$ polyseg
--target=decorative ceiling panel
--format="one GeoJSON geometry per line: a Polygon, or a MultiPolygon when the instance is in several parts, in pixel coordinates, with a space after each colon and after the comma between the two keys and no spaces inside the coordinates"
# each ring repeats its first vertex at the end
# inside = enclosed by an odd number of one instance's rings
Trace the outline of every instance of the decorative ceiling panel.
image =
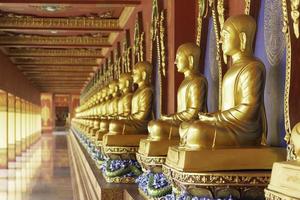
{"type": "Polygon", "coordinates": [[[58,65],[74,65],[78,66],[89,65],[95,66],[93,65],[99,65],[100,61],[100,59],[90,58],[84,58],[66,57],[11,57],[12,62],[15,64],[23,64],[21,65],[28,64],[39,64],[58,65]]]}
{"type": "Polygon", "coordinates": [[[10,56],[31,56],[33,57],[38,56],[42,57],[46,56],[53,57],[57,56],[64,57],[90,57],[103,58],[101,49],[86,49],[82,48],[62,49],[57,49],[51,48],[53,49],[47,48],[7,48],[6,50],[5,48],[5,53],[10,56]]]}
{"type": "Polygon", "coordinates": [[[65,93],[79,93],[81,89],[85,86],[100,66],[100,62],[104,57],[106,52],[112,45],[119,34],[123,31],[125,25],[136,6],[140,4],[141,0],[32,0],[0,0],[0,49],[18,68],[33,84],[43,92],[65,93]]]}

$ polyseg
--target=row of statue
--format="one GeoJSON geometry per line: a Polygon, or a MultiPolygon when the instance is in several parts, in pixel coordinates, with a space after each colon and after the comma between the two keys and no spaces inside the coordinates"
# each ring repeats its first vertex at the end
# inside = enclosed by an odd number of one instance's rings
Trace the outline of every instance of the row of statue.
{"type": "MultiPolygon", "coordinates": [[[[138,62],[134,67],[131,73],[123,73],[118,80],[114,80],[97,93],[97,100],[85,110],[79,110],[76,117],[73,121],[73,125],[85,133],[97,143],[103,146],[124,146],[130,147],[135,146],[139,147],[138,152],[150,156],[166,156],[166,162],[175,167],[179,158],[170,152],[171,145],[178,152],[198,152],[204,149],[251,148],[263,149],[266,145],[267,125],[264,101],[264,92],[266,76],[265,66],[260,60],[254,57],[252,45],[254,41],[256,26],[255,20],[249,15],[230,16],[225,22],[221,32],[222,51],[232,62],[222,80],[221,105],[219,112],[207,113],[207,97],[208,83],[206,79],[199,71],[200,47],[192,43],[182,44],[177,50],[175,62],[178,72],[184,74],[184,78],[177,92],[177,113],[162,116],[158,119],[153,121],[153,112],[154,92],[151,85],[152,65],[148,62],[138,62]],[[137,84],[137,89],[133,91],[133,84],[137,84]]],[[[269,168],[273,162],[285,159],[285,152],[272,149],[273,157],[268,154],[257,155],[260,159],[268,158],[265,162],[270,163],[269,168]]],[[[184,160],[189,164],[184,166],[179,170],[198,170],[199,164],[192,160],[184,160]]],[[[250,168],[227,168],[232,170],[247,169],[256,169],[249,164],[250,168]]],[[[264,169],[265,164],[261,165],[257,162],[257,169],[264,169]]],[[[244,161],[239,167],[246,165],[244,161]]],[[[246,156],[244,159],[253,159],[246,156]]],[[[243,159],[242,155],[236,155],[243,159]]]]}
{"type": "Polygon", "coordinates": [[[107,86],[102,88],[98,95],[99,104],[93,109],[93,113],[83,113],[83,118],[87,117],[84,123],[89,123],[87,132],[101,141],[104,134],[149,134],[147,140],[159,141],[164,140],[180,140],[180,146],[190,149],[208,148],[230,146],[257,146],[265,143],[267,128],[264,104],[265,69],[264,64],[253,56],[252,46],[255,33],[255,21],[249,16],[230,17],[224,25],[221,35],[222,47],[224,54],[232,58],[232,65],[225,74],[222,85],[222,97],[221,110],[214,113],[207,113],[207,80],[199,71],[200,48],[192,43],[187,43],[180,46],[177,51],[175,63],[179,72],[184,74],[184,78],[178,90],[177,99],[177,113],[165,116],[158,120],[152,120],[153,91],[150,80],[152,72],[152,65],[147,62],[139,62],[134,67],[132,76],[128,73],[123,73],[118,81],[114,80],[107,86]],[[134,81],[138,87],[134,94],[131,89],[134,81]],[[122,96],[117,96],[120,90],[122,96]]]}

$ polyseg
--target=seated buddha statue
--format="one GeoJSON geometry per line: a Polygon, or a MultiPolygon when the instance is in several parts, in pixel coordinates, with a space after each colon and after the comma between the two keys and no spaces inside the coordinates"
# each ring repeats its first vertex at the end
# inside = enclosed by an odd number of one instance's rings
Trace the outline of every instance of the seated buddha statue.
{"type": "Polygon", "coordinates": [[[111,145],[134,146],[138,146],[140,138],[145,138],[147,133],[147,126],[152,117],[152,113],[153,91],[150,83],[152,71],[152,65],[148,62],[143,62],[139,62],[134,66],[133,71],[133,80],[138,86],[137,90],[133,94],[131,102],[131,112],[128,116],[124,116],[119,120],[112,120],[109,125],[109,133],[103,136],[103,145],[111,145]],[[120,139],[122,135],[130,136],[120,139]],[[127,138],[128,140],[124,139],[127,138]]]}
{"type": "Polygon", "coordinates": [[[106,104],[107,114],[106,119],[101,119],[100,124],[98,139],[100,140],[103,138],[99,138],[100,136],[108,132],[109,124],[109,123],[111,120],[112,119],[116,119],[118,115],[118,104],[119,98],[118,94],[119,94],[118,82],[114,80],[114,81],[111,82],[108,87],[109,93],[110,95],[111,93],[111,100],[106,104]]]}
{"type": "Polygon", "coordinates": [[[131,103],[133,94],[132,91],[133,81],[132,77],[130,73],[124,73],[120,75],[119,82],[119,88],[121,92],[121,96],[118,103],[118,119],[126,118],[131,112],[131,103]]]}
{"type": "Polygon", "coordinates": [[[177,67],[178,72],[184,74],[184,78],[178,90],[177,97],[177,113],[165,116],[161,116],[160,120],[152,120],[148,125],[149,134],[147,139],[141,140],[140,145],[139,152],[149,155],[166,155],[169,146],[174,145],[179,143],[179,125],[183,122],[197,119],[198,113],[207,111],[206,99],[207,97],[207,81],[205,77],[200,74],[198,65],[200,56],[200,48],[196,44],[190,43],[185,43],[180,46],[177,51],[175,63],[177,67]]]}
{"type": "Polygon", "coordinates": [[[266,143],[267,124],[264,103],[265,68],[263,63],[253,56],[252,46],[255,34],[256,26],[256,22],[251,16],[245,15],[231,16],[225,22],[221,32],[221,37],[222,49],[225,56],[230,56],[233,62],[223,77],[222,84],[221,110],[213,113],[199,113],[199,119],[195,121],[181,123],[179,130],[180,136],[180,143],[179,147],[173,147],[168,149],[168,155],[166,163],[177,168],[193,170],[203,169],[208,170],[227,169],[270,169],[274,161],[284,159],[284,153],[280,150],[279,156],[275,150],[264,148],[257,148],[266,143]],[[203,158],[204,154],[207,160],[213,159],[222,162],[219,166],[212,164],[216,162],[207,162],[208,166],[203,163],[203,158]],[[248,158],[249,154],[254,155],[258,154],[255,161],[248,158]],[[230,151],[229,148],[240,148],[239,150],[230,151]],[[251,146],[252,150],[246,149],[251,146]],[[258,158],[268,158],[264,160],[258,158]],[[228,150],[219,150],[223,148],[228,150]],[[214,152],[210,150],[214,148],[214,152]],[[240,147],[245,147],[243,150],[240,147]],[[204,164],[199,165],[200,162],[204,164]]]}
{"type": "Polygon", "coordinates": [[[300,122],[296,124],[292,130],[291,137],[291,141],[293,145],[293,151],[295,159],[296,160],[299,162],[298,164],[300,165],[300,122]]]}
{"type": "Polygon", "coordinates": [[[100,127],[101,111],[102,105],[104,98],[102,94],[103,93],[102,91],[104,90],[100,90],[97,94],[97,102],[95,108],[94,107],[95,111],[94,128],[93,127],[92,134],[93,140],[96,140],[96,136],[98,131],[99,131],[100,127]]]}
{"type": "Polygon", "coordinates": [[[265,68],[263,63],[253,56],[252,47],[255,31],[256,23],[251,16],[242,16],[230,17],[225,23],[221,35],[222,49],[224,54],[232,58],[232,64],[224,76],[222,84],[222,97],[221,110],[214,113],[199,113],[199,120],[191,123],[187,122],[182,124],[180,128],[181,142],[181,146],[192,149],[232,146],[247,146],[260,145],[264,140],[267,132],[266,125],[266,120],[264,103],[265,68]]]}
{"type": "Polygon", "coordinates": [[[108,86],[104,87],[103,87],[101,91],[101,97],[102,101],[99,108],[99,116],[100,114],[99,121],[99,128],[96,133],[95,138],[98,141],[102,140],[102,135],[103,135],[100,131],[101,122],[102,120],[106,120],[108,115],[108,106],[109,108],[110,100],[111,96],[109,94],[109,90],[108,86]]]}

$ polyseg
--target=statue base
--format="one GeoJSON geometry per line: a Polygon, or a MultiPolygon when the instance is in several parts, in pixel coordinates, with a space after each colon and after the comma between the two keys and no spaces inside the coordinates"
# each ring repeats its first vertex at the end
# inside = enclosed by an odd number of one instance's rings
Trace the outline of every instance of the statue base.
{"type": "MultiPolygon", "coordinates": [[[[264,188],[269,184],[271,171],[269,170],[233,171],[204,172],[199,173],[183,172],[163,164],[162,169],[164,174],[172,184],[173,190],[179,193],[187,192],[193,196],[201,197],[216,198],[227,198],[230,196],[234,199],[261,200],[265,199],[264,198],[264,188]]],[[[209,157],[208,155],[205,159],[209,157]]],[[[202,162],[197,164],[204,163],[202,162]]]]}
{"type": "Polygon", "coordinates": [[[166,157],[164,156],[146,156],[140,153],[136,153],[136,156],[137,160],[141,166],[144,172],[149,170],[153,172],[157,173],[162,171],[161,168],[164,163],[165,163],[166,157]]]}
{"type": "Polygon", "coordinates": [[[175,140],[168,140],[154,141],[146,139],[142,139],[140,142],[139,147],[139,153],[148,156],[166,156],[168,152],[168,148],[171,146],[175,146],[179,144],[179,139],[175,140]]]}
{"type": "Polygon", "coordinates": [[[107,134],[103,136],[102,148],[101,146],[101,148],[103,153],[107,156],[112,159],[135,159],[135,155],[138,150],[140,140],[147,137],[147,135],[111,135],[107,134]]]}
{"type": "Polygon", "coordinates": [[[300,199],[300,162],[298,161],[285,161],[287,162],[274,163],[272,171],[272,174],[270,183],[265,191],[267,200],[271,200],[275,199],[278,200],[282,199],[283,200],[293,200],[300,199]]]}
{"type": "Polygon", "coordinates": [[[147,136],[146,134],[130,135],[117,135],[109,134],[109,133],[103,136],[103,146],[116,146],[133,147],[138,147],[139,145],[140,140],[146,138],[147,136]]]}
{"type": "Polygon", "coordinates": [[[179,171],[192,172],[224,171],[235,170],[271,170],[274,162],[278,162],[282,161],[286,159],[286,150],[283,148],[270,148],[266,147],[250,148],[238,148],[216,149],[187,150],[187,149],[180,147],[169,147],[168,153],[166,161],[166,165],[167,165],[179,171]]]}

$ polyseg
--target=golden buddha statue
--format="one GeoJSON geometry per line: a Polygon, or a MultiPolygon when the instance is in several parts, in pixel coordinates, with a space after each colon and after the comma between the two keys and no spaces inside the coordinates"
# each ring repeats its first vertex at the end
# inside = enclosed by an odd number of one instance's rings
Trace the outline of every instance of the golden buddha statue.
{"type": "Polygon", "coordinates": [[[98,140],[102,140],[102,138],[99,138],[102,135],[108,132],[109,128],[109,122],[113,119],[117,118],[118,114],[118,103],[119,99],[118,94],[119,89],[118,88],[118,82],[114,80],[114,81],[111,82],[108,87],[109,93],[111,99],[109,101],[106,105],[107,114],[105,119],[103,119],[100,121],[100,125],[98,140]]]}
{"type": "Polygon", "coordinates": [[[138,86],[137,90],[133,93],[131,104],[131,112],[128,116],[124,116],[119,120],[112,120],[109,125],[109,133],[103,136],[103,145],[111,145],[134,146],[138,146],[140,139],[146,137],[147,131],[147,123],[151,120],[152,116],[153,91],[150,83],[152,71],[152,65],[148,62],[139,62],[134,66],[133,71],[133,80],[138,86]],[[130,135],[129,137],[125,137],[121,139],[120,135],[130,135]]]}
{"type": "Polygon", "coordinates": [[[292,148],[288,150],[292,152],[290,152],[290,160],[283,162],[275,162],[273,166],[271,178],[270,183],[265,191],[266,199],[272,199],[269,197],[278,197],[278,199],[300,199],[300,184],[299,180],[300,174],[300,123],[297,123],[292,130],[291,134],[290,141],[292,148]]]}
{"type": "Polygon", "coordinates": [[[211,171],[215,170],[248,169],[270,169],[274,161],[284,159],[285,153],[280,149],[278,154],[273,148],[261,148],[266,142],[267,125],[264,104],[265,68],[263,63],[253,56],[252,46],[255,33],[256,25],[255,20],[250,16],[246,15],[230,16],[224,24],[221,34],[221,39],[223,54],[232,58],[232,64],[224,76],[222,83],[221,111],[213,113],[199,113],[199,120],[190,122],[183,122],[180,126],[180,147],[175,147],[169,148],[168,155],[166,163],[171,166],[177,167],[183,170],[197,171],[206,170],[211,171]],[[224,162],[218,166],[211,162],[203,164],[203,156],[213,159],[224,162]],[[239,159],[235,154],[233,148],[244,147],[238,150],[238,155],[243,156],[239,159]],[[259,154],[253,161],[246,156],[254,155],[259,154]],[[219,150],[226,147],[226,150],[219,150]],[[200,161],[203,165],[199,166],[200,161]],[[214,148],[214,152],[210,150],[214,148]],[[260,157],[263,159],[258,161],[260,157]]]}
{"type": "Polygon", "coordinates": [[[230,17],[225,23],[221,35],[222,49],[224,54],[232,58],[232,64],[224,76],[222,84],[222,97],[221,110],[214,113],[199,113],[199,120],[192,123],[187,122],[182,124],[180,128],[181,142],[181,146],[191,149],[207,148],[231,146],[256,146],[264,143],[267,130],[264,102],[265,68],[263,63],[253,56],[252,47],[256,25],[255,20],[249,16],[244,15],[242,16],[230,17]]]}
{"type": "Polygon", "coordinates": [[[131,103],[133,94],[132,91],[133,81],[132,77],[130,73],[124,73],[120,75],[119,82],[119,88],[121,92],[122,93],[118,103],[118,119],[126,118],[131,112],[131,103]]]}
{"type": "Polygon", "coordinates": [[[99,130],[101,130],[101,121],[107,119],[110,101],[111,96],[109,94],[109,90],[108,86],[103,88],[101,92],[102,96],[102,101],[99,108],[100,112],[99,128],[97,132],[96,133],[95,137],[96,141],[101,141],[102,139],[103,133],[99,130]]]}
{"type": "Polygon", "coordinates": [[[157,120],[152,120],[148,125],[149,134],[147,139],[141,140],[140,145],[139,152],[148,155],[167,155],[168,146],[178,144],[179,140],[179,125],[184,121],[188,121],[195,120],[197,117],[199,112],[206,112],[207,110],[206,100],[207,96],[207,81],[205,77],[200,74],[198,65],[200,57],[200,48],[196,44],[190,43],[185,43],[178,48],[176,55],[175,63],[179,72],[184,74],[184,78],[178,90],[177,97],[177,113],[165,116],[161,116],[161,119],[157,120]]]}

